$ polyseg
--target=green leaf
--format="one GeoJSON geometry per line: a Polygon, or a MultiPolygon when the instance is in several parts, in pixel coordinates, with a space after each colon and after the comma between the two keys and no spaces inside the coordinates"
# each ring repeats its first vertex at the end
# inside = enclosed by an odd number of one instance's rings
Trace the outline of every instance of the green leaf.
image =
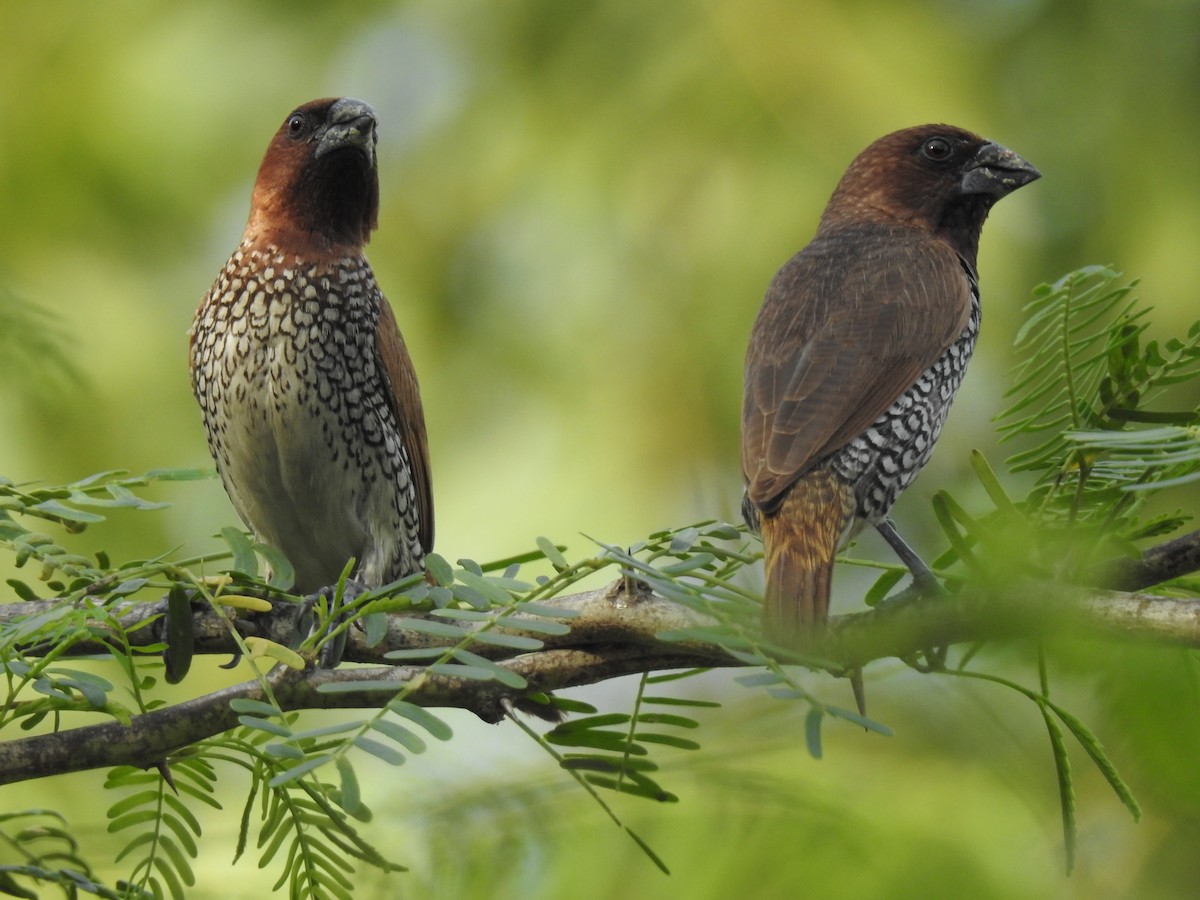
{"type": "Polygon", "coordinates": [[[494,672],[488,667],[461,664],[441,663],[434,663],[427,668],[427,672],[449,678],[462,679],[476,681],[487,681],[494,680],[494,672]]]}
{"type": "Polygon", "coordinates": [[[292,732],[287,739],[290,743],[312,740],[357,730],[361,727],[361,723],[352,721],[335,723],[298,732],[292,732]]]}
{"type": "Polygon", "coordinates": [[[342,808],[348,813],[353,814],[361,808],[361,795],[357,778],[352,765],[349,760],[342,756],[337,758],[336,763],[340,784],[340,793],[339,802],[342,808]]]}
{"type": "Polygon", "coordinates": [[[439,554],[431,553],[426,556],[426,572],[434,581],[437,585],[447,587],[454,583],[454,574],[452,566],[439,554]]]}
{"type": "Polygon", "coordinates": [[[405,617],[401,617],[394,620],[393,624],[397,627],[436,637],[460,640],[467,636],[469,632],[459,626],[430,619],[421,619],[405,617]]]}
{"type": "Polygon", "coordinates": [[[281,551],[267,544],[260,542],[255,542],[252,547],[266,562],[271,572],[268,582],[270,586],[283,591],[291,590],[294,584],[295,577],[293,565],[281,551]]]}
{"type": "Polygon", "coordinates": [[[596,728],[602,728],[614,725],[626,725],[630,720],[630,715],[623,713],[609,713],[584,717],[558,724],[551,733],[564,733],[596,728]]]}
{"type": "Polygon", "coordinates": [[[1087,752],[1101,773],[1130,813],[1135,821],[1141,821],[1141,809],[1136,799],[1117,771],[1115,766],[1107,756],[1100,742],[1084,723],[1060,707],[1047,701],[1047,704],[1072,733],[1087,752]]]}
{"type": "Polygon", "coordinates": [[[683,553],[689,551],[695,543],[699,536],[699,530],[694,527],[687,527],[677,532],[672,538],[669,547],[669,551],[673,554],[683,553]]]}
{"type": "Polygon", "coordinates": [[[544,646],[544,642],[534,638],[491,631],[481,631],[474,634],[474,639],[480,643],[525,651],[535,651],[540,649],[544,646]]]}
{"type": "MultiPolygon", "coordinates": [[[[512,602],[512,598],[508,592],[497,584],[492,578],[476,574],[466,569],[462,569],[455,573],[459,584],[476,592],[486,601],[482,603],[471,600],[472,605],[484,608],[491,606],[505,606],[512,602]]],[[[460,591],[456,589],[455,594],[459,596],[460,591]]]]}
{"type": "Polygon", "coordinates": [[[355,746],[394,766],[399,766],[405,762],[405,756],[391,746],[361,735],[352,740],[355,746]]]}
{"type": "Polygon", "coordinates": [[[401,650],[387,651],[384,655],[384,659],[395,660],[417,660],[434,659],[439,658],[445,655],[447,651],[447,647],[431,647],[429,648],[413,648],[401,650]]]}
{"type": "Polygon", "coordinates": [[[285,738],[292,736],[290,728],[280,722],[249,715],[239,715],[238,722],[245,727],[261,731],[285,738]]]}
{"type": "Polygon", "coordinates": [[[635,842],[643,852],[660,871],[667,875],[671,874],[670,870],[662,860],[644,840],[631,829],[623,825],[624,830],[635,842]]]}
{"type": "Polygon", "coordinates": [[[535,543],[544,556],[557,571],[562,571],[569,568],[569,564],[558,546],[545,537],[538,536],[535,543]]]}
{"type": "Polygon", "coordinates": [[[159,813],[152,809],[148,809],[129,813],[118,817],[111,821],[106,830],[109,834],[114,834],[133,826],[156,821],[159,813]]]}
{"type": "Polygon", "coordinates": [[[638,731],[636,739],[639,743],[651,743],[664,745],[686,750],[698,750],[701,746],[698,742],[677,736],[650,732],[650,733],[638,731]]]}
{"type": "Polygon", "coordinates": [[[234,698],[229,704],[231,710],[235,712],[264,717],[271,717],[280,715],[281,711],[273,705],[260,700],[245,698],[234,698]]]}
{"type": "Polygon", "coordinates": [[[671,726],[694,729],[699,727],[699,723],[693,719],[686,717],[677,715],[662,713],[644,713],[637,716],[637,723],[672,725],[671,726]]]}
{"type": "Polygon", "coordinates": [[[385,613],[379,612],[365,615],[359,620],[364,630],[364,639],[367,647],[377,647],[387,635],[389,624],[389,616],[385,613]]]}
{"type": "Polygon", "coordinates": [[[127,812],[140,806],[151,804],[157,804],[160,793],[158,789],[136,792],[112,804],[106,812],[107,818],[115,819],[127,812]]]}
{"type": "Polygon", "coordinates": [[[220,532],[221,537],[229,547],[232,555],[231,570],[255,578],[258,574],[258,560],[253,550],[253,545],[249,537],[239,529],[231,527],[223,527],[220,532]]]}
{"type": "MultiPolygon", "coordinates": [[[[643,696],[642,701],[643,704],[650,704],[710,708],[720,708],[722,704],[716,701],[702,700],[690,698],[647,696],[643,696]]],[[[647,679],[647,683],[654,683],[653,679],[647,679]]]]}
{"type": "Polygon", "coordinates": [[[1015,507],[983,453],[978,450],[972,450],[969,457],[971,465],[978,479],[996,508],[1005,511],[1014,511],[1015,507]]]}
{"type": "Polygon", "coordinates": [[[450,726],[429,711],[423,708],[402,700],[394,700],[388,703],[388,709],[420,726],[432,736],[440,740],[449,740],[453,735],[450,726]]]}
{"type": "Polygon", "coordinates": [[[146,471],[145,476],[149,480],[170,481],[190,481],[214,478],[216,470],[209,468],[158,468],[146,471]]]}
{"type": "Polygon", "coordinates": [[[104,516],[75,509],[67,506],[56,500],[48,500],[36,504],[29,509],[63,521],[84,524],[91,524],[106,521],[104,516]]]}
{"type": "Polygon", "coordinates": [[[401,724],[385,718],[376,718],[371,721],[371,727],[399,744],[412,754],[418,754],[424,752],[427,746],[424,741],[415,733],[401,724]]]}
{"type": "Polygon", "coordinates": [[[893,568],[883,572],[869,589],[864,598],[864,603],[869,607],[874,608],[887,597],[891,590],[905,578],[908,573],[904,568],[893,568]]]}
{"type": "Polygon", "coordinates": [[[1049,735],[1056,770],[1059,792],[1066,861],[1066,873],[1071,875],[1074,865],[1077,841],[1076,810],[1070,763],[1066,750],[1061,729],[1048,707],[1044,704],[1039,704],[1049,735]]]}
{"type": "Polygon", "coordinates": [[[324,754],[319,756],[309,758],[304,762],[287,769],[274,777],[268,783],[269,787],[276,788],[298,780],[310,772],[326,764],[334,758],[332,754],[324,754]]]}

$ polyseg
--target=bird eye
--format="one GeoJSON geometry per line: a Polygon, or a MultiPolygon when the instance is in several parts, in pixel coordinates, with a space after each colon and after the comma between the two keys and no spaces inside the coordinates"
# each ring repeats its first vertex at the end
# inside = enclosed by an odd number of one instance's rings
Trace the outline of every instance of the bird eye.
{"type": "Polygon", "coordinates": [[[942,137],[934,137],[925,142],[921,151],[924,156],[933,161],[938,162],[946,160],[951,154],[953,149],[950,141],[942,137]]]}
{"type": "Polygon", "coordinates": [[[288,119],[286,124],[288,135],[293,138],[297,138],[304,132],[305,126],[305,117],[299,113],[295,113],[288,119]]]}

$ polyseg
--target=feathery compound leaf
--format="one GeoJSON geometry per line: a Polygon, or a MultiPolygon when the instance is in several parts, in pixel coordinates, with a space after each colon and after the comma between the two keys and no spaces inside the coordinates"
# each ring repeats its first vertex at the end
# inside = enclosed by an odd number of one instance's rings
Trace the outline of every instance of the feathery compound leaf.
{"type": "Polygon", "coordinates": [[[1059,791],[1066,860],[1066,871],[1068,875],[1073,871],[1077,841],[1076,810],[1070,763],[1063,738],[1062,731],[1047,705],[1043,703],[1038,703],[1049,734],[1056,771],[1059,791]]]}
{"type": "Polygon", "coordinates": [[[1073,715],[1057,705],[1047,700],[1046,704],[1079,741],[1101,773],[1130,813],[1135,821],[1140,821],[1141,809],[1136,799],[1117,771],[1115,766],[1108,757],[1099,741],[1086,725],[1073,715]]]}
{"type": "Polygon", "coordinates": [[[1063,440],[1058,430],[1067,421],[1077,428],[1084,423],[1081,399],[1094,395],[1108,359],[1103,351],[1109,335],[1108,323],[1118,317],[1132,315],[1134,301],[1130,296],[1134,285],[1113,287],[1120,274],[1108,268],[1093,266],[1068,274],[1051,286],[1041,285],[1025,308],[1026,319],[1014,342],[1016,353],[1025,360],[1013,371],[1013,386],[1007,393],[1014,403],[996,417],[1004,440],[1023,434],[1054,429],[1055,435],[1024,454],[1013,470],[1039,470],[1053,465],[1062,456],[1063,440]]]}

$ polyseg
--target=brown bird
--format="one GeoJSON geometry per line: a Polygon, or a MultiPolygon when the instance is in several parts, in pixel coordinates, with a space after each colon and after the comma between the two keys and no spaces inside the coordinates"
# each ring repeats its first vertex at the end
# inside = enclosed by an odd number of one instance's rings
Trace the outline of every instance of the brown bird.
{"type": "Polygon", "coordinates": [[[319,592],[336,583],[350,558],[357,560],[354,576],[361,586],[375,587],[422,570],[433,543],[433,513],[425,422],[414,368],[391,309],[363,252],[376,224],[379,198],[375,113],[367,103],[345,98],[313,100],[290,113],[272,139],[259,169],[243,239],[200,304],[189,335],[192,385],[202,411],[210,450],[234,508],[257,538],[283,552],[293,565],[297,592],[319,592]]]}
{"type": "Polygon", "coordinates": [[[866,523],[876,526],[924,587],[937,582],[885,518],[897,498],[928,461],[972,353],[981,317],[975,258],[984,220],[996,201],[1041,175],[1014,152],[957,127],[926,125],[895,132],[873,143],[855,159],[833,192],[812,242],[784,265],[772,280],[752,332],[745,364],[741,457],[746,490],[742,510],[750,527],[762,533],[766,564],[765,634],[781,644],[795,646],[820,629],[827,616],[835,555],[866,523]]]}

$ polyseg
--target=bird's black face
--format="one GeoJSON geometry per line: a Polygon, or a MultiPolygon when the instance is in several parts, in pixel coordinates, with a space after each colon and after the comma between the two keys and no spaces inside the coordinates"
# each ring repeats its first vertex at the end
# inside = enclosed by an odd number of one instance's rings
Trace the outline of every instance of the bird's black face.
{"type": "Polygon", "coordinates": [[[260,170],[259,181],[287,199],[286,208],[278,210],[288,220],[285,224],[333,243],[365,243],[376,223],[378,206],[378,182],[375,151],[377,140],[375,113],[371,106],[359,100],[326,98],[302,105],[288,115],[274,138],[260,170]]]}
{"type": "Polygon", "coordinates": [[[998,144],[956,129],[948,129],[939,133],[934,126],[915,133],[909,160],[921,172],[913,181],[924,184],[930,195],[940,195],[944,202],[952,202],[955,196],[989,195],[993,201],[1040,177],[1038,170],[1012,151],[998,144]]]}
{"type": "Polygon", "coordinates": [[[900,165],[908,170],[904,177],[888,179],[887,183],[895,186],[894,205],[933,225],[934,230],[947,236],[964,257],[973,260],[983,222],[995,201],[1041,176],[1035,168],[1011,150],[966,131],[948,126],[933,125],[912,129],[894,136],[906,141],[906,152],[899,155],[900,165]]]}

